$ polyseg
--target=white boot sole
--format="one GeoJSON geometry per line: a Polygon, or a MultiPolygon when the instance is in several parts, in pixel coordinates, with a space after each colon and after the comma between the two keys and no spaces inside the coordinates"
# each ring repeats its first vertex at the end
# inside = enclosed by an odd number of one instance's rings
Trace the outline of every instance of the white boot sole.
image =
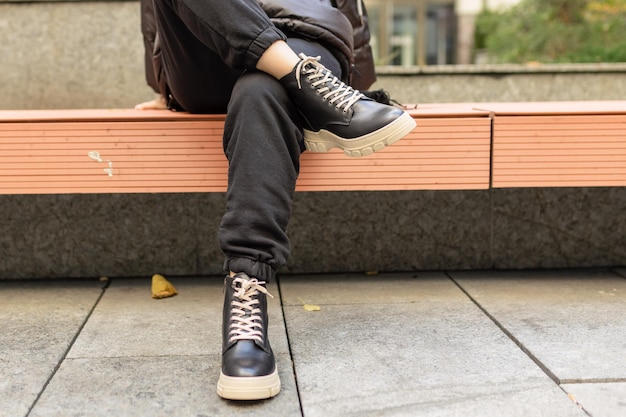
{"type": "Polygon", "coordinates": [[[408,134],[415,128],[416,124],[415,120],[407,113],[404,114],[391,123],[375,131],[357,138],[349,139],[342,138],[328,131],[323,129],[318,132],[314,132],[309,130],[304,129],[304,140],[306,149],[311,152],[320,153],[324,153],[334,148],[341,148],[348,157],[360,157],[369,155],[381,150],[399,140],[408,134]]]}
{"type": "Polygon", "coordinates": [[[281,385],[277,369],[275,369],[273,373],[269,375],[256,377],[233,377],[225,375],[221,372],[217,385],[217,394],[224,399],[235,400],[260,400],[270,398],[280,394],[281,385]]]}

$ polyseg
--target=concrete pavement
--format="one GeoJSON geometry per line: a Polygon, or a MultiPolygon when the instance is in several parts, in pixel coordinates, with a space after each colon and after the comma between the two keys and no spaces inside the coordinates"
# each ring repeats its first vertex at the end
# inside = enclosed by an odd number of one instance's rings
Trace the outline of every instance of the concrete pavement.
{"type": "Polygon", "coordinates": [[[169,278],[180,292],[176,297],[158,300],[150,298],[150,279],[0,281],[0,417],[71,416],[306,416],[569,416],[620,417],[626,415],[626,268],[584,270],[431,272],[362,274],[284,275],[270,286],[270,336],[277,358],[283,386],[280,396],[266,401],[241,403],[222,400],[214,393],[220,365],[222,289],[222,277],[169,278]],[[307,311],[302,304],[318,305],[320,311],[307,311]]]}

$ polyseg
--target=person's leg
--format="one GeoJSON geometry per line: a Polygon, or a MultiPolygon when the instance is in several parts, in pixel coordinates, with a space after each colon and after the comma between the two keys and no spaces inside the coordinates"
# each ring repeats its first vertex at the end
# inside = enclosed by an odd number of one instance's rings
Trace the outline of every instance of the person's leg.
{"type": "MultiPolygon", "coordinates": [[[[284,43],[286,36],[277,29],[255,0],[224,1],[220,0],[155,0],[156,9],[170,9],[197,40],[218,56],[225,65],[236,70],[261,69],[280,81],[305,119],[305,141],[308,150],[315,152],[325,152],[334,147],[342,148],[348,157],[368,155],[400,139],[415,127],[414,119],[401,109],[381,104],[369,99],[350,87],[342,83],[329,71],[310,57],[303,56],[298,60],[294,50],[284,43]],[[291,67],[291,71],[281,77],[291,67]]],[[[187,69],[175,67],[176,63],[169,61],[167,71],[184,74],[187,69]]]]}
{"type": "Polygon", "coordinates": [[[273,279],[278,269],[286,263],[289,252],[289,242],[286,231],[291,212],[292,200],[299,169],[299,159],[302,148],[302,137],[299,116],[279,82],[269,75],[259,71],[250,71],[243,74],[235,85],[228,108],[224,137],[224,150],[229,162],[227,200],[227,206],[219,230],[219,244],[226,256],[225,270],[230,272],[225,281],[222,366],[217,391],[222,398],[241,400],[255,400],[272,397],[280,392],[280,381],[267,334],[267,292],[265,284],[273,279]]]}
{"type": "Polygon", "coordinates": [[[292,105],[285,91],[275,79],[261,72],[253,71],[244,74],[238,81],[233,91],[227,114],[224,136],[224,150],[229,162],[229,168],[226,212],[222,220],[219,238],[220,244],[227,257],[225,268],[230,271],[243,272],[265,281],[271,280],[279,267],[285,264],[290,249],[285,230],[291,214],[291,203],[299,170],[299,160],[302,136],[299,115],[292,105]]]}
{"type": "MultiPolygon", "coordinates": [[[[288,95],[280,83],[262,72],[252,71],[245,74],[236,82],[228,108],[224,136],[224,150],[229,162],[227,208],[221,224],[219,238],[220,245],[227,257],[225,267],[226,271],[242,272],[265,281],[271,281],[279,268],[285,264],[289,255],[289,242],[286,234],[287,224],[291,215],[291,205],[299,169],[299,157],[303,149],[302,120],[300,113],[294,108],[288,95]]],[[[325,65],[340,72],[340,65],[331,53],[318,43],[294,38],[288,40],[290,47],[308,54],[320,56],[325,65]]]]}
{"type": "MultiPolygon", "coordinates": [[[[287,262],[290,248],[286,231],[291,214],[293,196],[300,166],[299,159],[303,148],[301,118],[281,84],[268,74],[258,71],[248,71],[235,84],[228,109],[224,138],[224,149],[229,161],[229,179],[227,195],[227,207],[220,226],[219,243],[226,256],[225,270],[230,272],[225,281],[225,289],[222,366],[217,391],[223,398],[248,400],[267,398],[278,394],[281,385],[267,333],[267,292],[265,284],[274,278],[278,269],[287,262]]],[[[340,69],[339,64],[331,54],[317,43],[294,39],[289,41],[293,48],[322,56],[322,60],[330,67],[340,69]]]]}

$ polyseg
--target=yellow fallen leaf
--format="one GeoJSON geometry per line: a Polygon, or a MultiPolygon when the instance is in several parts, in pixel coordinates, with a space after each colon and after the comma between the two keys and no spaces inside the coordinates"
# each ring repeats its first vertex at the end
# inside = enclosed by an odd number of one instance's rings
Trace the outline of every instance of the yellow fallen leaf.
{"type": "Polygon", "coordinates": [[[152,294],[152,298],[157,299],[165,298],[177,295],[177,291],[174,286],[161,275],[155,274],[152,278],[152,284],[151,288],[152,294]]]}
{"type": "Polygon", "coordinates": [[[309,311],[320,311],[321,309],[321,307],[317,305],[308,304],[303,301],[299,296],[298,298],[303,305],[304,310],[309,311]]]}

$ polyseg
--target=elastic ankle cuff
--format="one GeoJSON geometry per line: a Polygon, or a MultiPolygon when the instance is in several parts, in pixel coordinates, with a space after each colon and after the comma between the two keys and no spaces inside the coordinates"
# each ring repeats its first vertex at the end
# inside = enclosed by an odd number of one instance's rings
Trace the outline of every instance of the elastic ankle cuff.
{"type": "Polygon", "coordinates": [[[241,272],[246,273],[249,277],[268,282],[272,282],[274,280],[277,271],[271,266],[256,260],[245,258],[232,257],[234,258],[227,258],[224,263],[224,272],[241,272]]]}
{"type": "Polygon", "coordinates": [[[259,34],[253,41],[248,48],[245,64],[247,68],[255,68],[258,61],[265,51],[275,42],[281,40],[286,41],[287,39],[285,35],[281,31],[274,27],[268,27],[259,34]]]}

